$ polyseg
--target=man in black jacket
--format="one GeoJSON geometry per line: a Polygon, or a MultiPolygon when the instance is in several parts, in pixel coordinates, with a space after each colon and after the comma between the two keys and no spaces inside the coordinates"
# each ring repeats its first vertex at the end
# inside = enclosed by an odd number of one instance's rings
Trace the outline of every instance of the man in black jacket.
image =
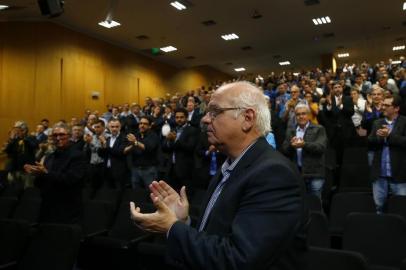
{"type": "Polygon", "coordinates": [[[296,121],[297,126],[288,128],[285,140],[282,146],[282,150],[298,167],[305,181],[307,192],[311,194],[314,194],[321,198],[322,189],[325,179],[324,155],[327,145],[327,138],[325,130],[323,126],[313,124],[309,121],[310,111],[309,106],[304,103],[299,103],[295,108],[296,121]]]}
{"type": "Polygon", "coordinates": [[[109,188],[117,188],[123,189],[128,184],[129,176],[126,155],[124,151],[127,146],[128,146],[128,142],[124,134],[120,132],[121,128],[121,124],[119,120],[115,119],[111,119],[108,124],[111,135],[110,137],[106,139],[102,136],[100,138],[102,146],[99,150],[100,156],[104,158],[106,169],[106,180],[109,188]]]}
{"type": "Polygon", "coordinates": [[[303,184],[297,171],[293,164],[270,146],[263,136],[270,131],[270,121],[269,110],[262,92],[249,82],[237,82],[221,86],[213,95],[202,121],[206,124],[209,143],[215,145],[217,149],[227,155],[227,159],[211,181],[207,194],[203,202],[204,209],[195,229],[188,224],[189,206],[184,186],[179,194],[163,181],[153,183],[151,189],[152,193],[151,197],[158,210],[153,213],[143,214],[140,209],[130,202],[131,216],[136,224],[147,231],[165,233],[167,240],[167,260],[177,269],[184,269],[283,270],[304,269],[301,259],[306,249],[304,230],[307,223],[307,213],[304,208],[303,184]]]}
{"type": "Polygon", "coordinates": [[[193,155],[198,141],[199,131],[198,129],[188,124],[187,119],[188,114],[186,110],[187,109],[179,108],[175,110],[176,129],[168,134],[164,140],[162,145],[163,151],[169,152],[171,156],[171,161],[172,165],[170,169],[169,176],[171,182],[177,187],[179,187],[183,185],[190,186],[192,179],[192,174],[194,166],[194,162],[193,155]]]}
{"type": "Polygon", "coordinates": [[[37,163],[34,165],[26,164],[24,167],[25,171],[36,176],[35,183],[41,190],[42,202],[40,212],[40,222],[75,224],[79,224],[81,220],[82,210],[82,194],[81,190],[83,183],[83,179],[85,175],[86,165],[85,156],[83,152],[78,150],[73,147],[70,141],[71,132],[68,126],[64,124],[58,124],[53,129],[52,134],[56,148],[55,152],[46,157],[43,163],[37,163]]]}
{"type": "Polygon", "coordinates": [[[127,135],[127,140],[129,141],[130,145],[125,148],[124,153],[131,153],[131,159],[132,163],[131,170],[131,178],[132,186],[134,189],[140,186],[147,188],[153,181],[157,179],[158,152],[160,146],[159,137],[155,132],[151,130],[151,118],[147,116],[141,116],[139,123],[139,133],[135,134],[135,135],[131,133],[127,135]]]}
{"type": "Polygon", "coordinates": [[[368,142],[371,147],[375,149],[372,164],[371,175],[374,199],[376,205],[377,213],[379,214],[384,212],[387,198],[390,190],[393,195],[399,195],[406,196],[406,121],[406,117],[399,115],[400,106],[402,101],[400,97],[396,95],[391,98],[385,98],[382,104],[382,107],[385,118],[377,119],[374,123],[372,131],[368,138],[368,142]]]}

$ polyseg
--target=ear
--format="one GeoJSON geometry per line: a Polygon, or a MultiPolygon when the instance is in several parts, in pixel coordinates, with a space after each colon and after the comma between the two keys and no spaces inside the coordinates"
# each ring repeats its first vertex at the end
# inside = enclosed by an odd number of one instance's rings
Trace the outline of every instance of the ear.
{"type": "Polygon", "coordinates": [[[249,108],[248,110],[247,108],[243,114],[244,120],[242,123],[242,130],[245,132],[249,132],[254,126],[255,128],[256,115],[256,113],[253,109],[249,108]]]}

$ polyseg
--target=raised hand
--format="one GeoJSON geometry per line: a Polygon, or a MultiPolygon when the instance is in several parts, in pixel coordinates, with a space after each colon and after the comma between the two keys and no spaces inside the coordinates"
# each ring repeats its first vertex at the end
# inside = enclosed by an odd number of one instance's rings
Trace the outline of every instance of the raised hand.
{"type": "Polygon", "coordinates": [[[156,182],[158,181],[153,181],[149,188],[153,195],[163,201],[176,215],[178,219],[185,222],[188,218],[189,213],[189,204],[188,199],[186,194],[186,190],[185,186],[182,187],[179,194],[171,187],[164,181],[160,180],[162,181],[156,182]]]}

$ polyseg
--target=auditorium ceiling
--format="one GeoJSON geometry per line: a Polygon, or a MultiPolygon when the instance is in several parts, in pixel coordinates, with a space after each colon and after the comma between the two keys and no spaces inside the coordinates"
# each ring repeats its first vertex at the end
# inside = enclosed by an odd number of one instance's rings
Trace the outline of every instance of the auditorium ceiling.
{"type": "Polygon", "coordinates": [[[180,11],[169,4],[173,1],[161,0],[65,0],[64,13],[55,19],[42,16],[36,0],[0,0],[0,5],[9,5],[11,8],[0,11],[0,21],[49,21],[126,48],[163,62],[180,67],[189,67],[208,65],[234,76],[238,75],[234,68],[243,67],[247,69],[242,73],[263,74],[273,71],[288,70],[296,71],[300,69],[319,66],[322,54],[330,54],[349,53],[349,57],[337,59],[339,63],[353,62],[386,60],[390,57],[396,59],[405,54],[406,50],[393,51],[393,46],[406,45],[406,12],[403,8],[405,0],[380,1],[376,0],[225,0],[190,0],[183,2],[187,8],[180,11]],[[99,26],[98,23],[105,20],[107,16],[122,25],[110,29],[99,26]],[[331,23],[315,25],[313,19],[327,16],[331,19],[331,23]],[[160,48],[173,45],[178,50],[167,53],[151,48],[160,48]],[[237,34],[239,39],[226,41],[220,36],[233,33],[237,34]],[[288,61],[290,65],[282,66],[278,63],[288,61]]]}

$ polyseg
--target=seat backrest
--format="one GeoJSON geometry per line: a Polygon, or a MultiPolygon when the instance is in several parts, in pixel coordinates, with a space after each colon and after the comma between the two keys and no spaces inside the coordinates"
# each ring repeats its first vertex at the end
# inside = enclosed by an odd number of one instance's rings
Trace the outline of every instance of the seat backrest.
{"type": "Polygon", "coordinates": [[[382,215],[363,213],[353,213],[347,216],[343,237],[343,249],[359,252],[372,264],[399,268],[403,259],[406,258],[406,220],[400,216],[388,214],[382,215]]]}
{"type": "Polygon", "coordinates": [[[136,203],[151,203],[151,200],[149,195],[150,193],[149,191],[145,189],[140,187],[141,188],[131,189],[125,189],[123,193],[121,201],[122,203],[127,202],[128,204],[131,200],[132,201],[136,203]]]}
{"type": "Polygon", "coordinates": [[[20,200],[15,210],[13,215],[13,219],[18,219],[27,221],[31,224],[38,223],[39,219],[40,210],[41,204],[41,200],[39,199],[29,199],[28,198],[20,200]]]}
{"type": "Polygon", "coordinates": [[[305,201],[306,199],[307,206],[310,211],[321,212],[322,212],[322,207],[321,200],[314,194],[306,194],[305,197],[305,201]]]}
{"type": "Polygon", "coordinates": [[[391,214],[396,214],[402,216],[406,219],[406,196],[391,196],[388,200],[387,205],[388,213],[391,214]]]}
{"type": "Polygon", "coordinates": [[[7,197],[0,197],[0,219],[5,218],[7,218],[11,216],[18,202],[18,200],[17,198],[7,197]]]}
{"type": "Polygon", "coordinates": [[[2,219],[0,222],[0,264],[5,264],[10,262],[17,261],[20,259],[27,244],[28,244],[30,232],[30,226],[28,222],[20,220],[2,219]]]}
{"type": "Polygon", "coordinates": [[[330,237],[328,229],[328,222],[327,218],[323,213],[319,212],[311,212],[310,217],[310,221],[308,229],[308,245],[313,246],[329,248],[330,246],[330,237]]]}
{"type": "Polygon", "coordinates": [[[114,214],[114,205],[112,202],[104,201],[88,200],[84,205],[82,228],[84,236],[94,233],[109,229],[112,225],[114,214]]]}
{"type": "Polygon", "coordinates": [[[343,164],[341,168],[340,178],[339,183],[339,192],[358,191],[366,191],[370,192],[372,189],[370,178],[370,168],[367,163],[363,164],[343,164]]]}
{"type": "Polygon", "coordinates": [[[343,165],[346,164],[368,165],[368,151],[367,147],[348,147],[344,149],[343,156],[343,165]]]}
{"type": "Polygon", "coordinates": [[[338,193],[333,197],[330,210],[329,223],[330,232],[335,235],[340,235],[342,234],[346,218],[349,213],[358,212],[375,213],[375,207],[371,193],[355,192],[350,192],[348,193],[338,193]]]}
{"type": "Polygon", "coordinates": [[[41,199],[40,189],[35,187],[30,187],[26,189],[25,189],[20,199],[21,200],[33,200],[33,199],[37,200],[41,199]]]}
{"type": "Polygon", "coordinates": [[[317,247],[310,247],[306,259],[306,265],[303,269],[308,270],[367,270],[367,263],[365,259],[362,255],[356,252],[340,250],[332,249],[317,247]]]}
{"type": "MultiPolygon", "coordinates": [[[[130,208],[128,202],[124,202],[120,204],[120,205],[116,215],[114,223],[109,233],[109,237],[116,238],[123,240],[132,240],[147,235],[144,231],[137,227],[130,218],[130,208]]],[[[137,204],[141,209],[141,213],[151,212],[155,211],[151,205],[145,204],[137,204]]]]}
{"type": "Polygon", "coordinates": [[[27,249],[19,265],[19,269],[29,270],[30,269],[50,269],[69,270],[73,269],[79,250],[81,235],[81,230],[79,226],[75,225],[51,224],[41,224],[38,228],[37,232],[34,234],[32,240],[27,249]]]}

